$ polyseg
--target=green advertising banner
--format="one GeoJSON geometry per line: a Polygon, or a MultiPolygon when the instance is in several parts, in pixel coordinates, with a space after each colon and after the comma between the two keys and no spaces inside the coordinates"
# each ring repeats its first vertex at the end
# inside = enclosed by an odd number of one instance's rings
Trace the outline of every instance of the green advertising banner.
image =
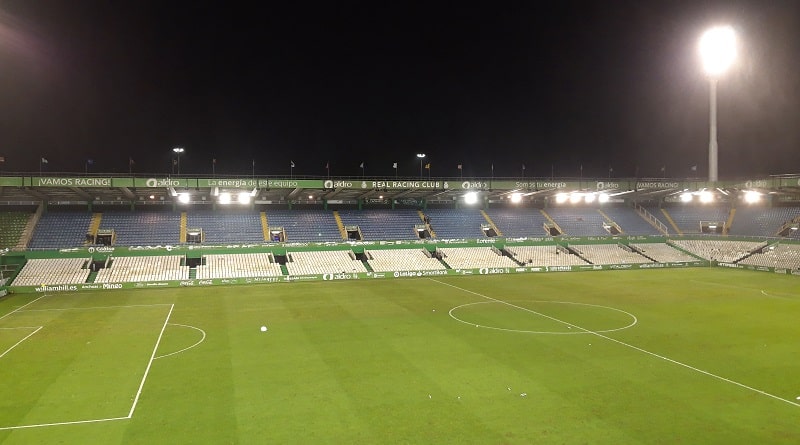
{"type": "Polygon", "coordinates": [[[16,186],[18,187],[23,186],[23,178],[21,177],[10,177],[0,176],[0,186],[16,186]]]}

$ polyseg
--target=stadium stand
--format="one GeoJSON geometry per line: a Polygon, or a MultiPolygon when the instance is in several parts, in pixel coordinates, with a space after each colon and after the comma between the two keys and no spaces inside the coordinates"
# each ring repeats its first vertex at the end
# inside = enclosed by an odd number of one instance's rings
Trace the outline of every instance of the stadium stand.
{"type": "Polygon", "coordinates": [[[698,259],[667,244],[663,243],[631,243],[630,246],[650,258],[659,263],[676,262],[686,262],[697,261],[698,259]]]}
{"type": "Polygon", "coordinates": [[[187,228],[202,228],[204,236],[204,242],[209,244],[220,243],[265,243],[259,212],[243,212],[227,211],[223,212],[201,211],[189,211],[187,215],[187,228]]]}
{"type": "MultiPolygon", "coordinates": [[[[678,205],[666,208],[667,212],[683,234],[694,234],[701,233],[701,221],[720,222],[727,222],[730,210],[730,206],[718,205],[678,205]]],[[[657,216],[664,216],[661,212],[657,210],[650,212],[657,216]]],[[[671,226],[666,222],[667,227],[671,226]]]]}
{"type": "Polygon", "coordinates": [[[661,235],[661,233],[641,216],[631,207],[608,206],[601,209],[611,220],[619,225],[625,235],[637,236],[638,235],[661,235]]]}
{"type": "Polygon", "coordinates": [[[337,250],[333,251],[287,251],[287,256],[290,260],[285,264],[290,275],[303,275],[337,273],[345,273],[368,272],[361,261],[356,259],[354,254],[349,250],[337,250]]]}
{"type": "Polygon", "coordinates": [[[282,275],[281,267],[269,253],[252,253],[250,254],[217,254],[207,255],[203,256],[205,264],[198,265],[196,269],[196,279],[226,278],[280,276],[282,275]]]}
{"type": "MultiPolygon", "coordinates": [[[[116,245],[126,246],[141,245],[172,245],[180,243],[180,213],[167,211],[156,212],[152,211],[123,212],[119,211],[103,212],[101,229],[114,229],[116,236],[116,245]]],[[[83,232],[85,237],[86,230],[85,226],[83,232]]]]}
{"type": "Polygon", "coordinates": [[[800,270],[800,245],[778,243],[778,244],[770,246],[740,261],[739,264],[768,267],[791,269],[800,270]]]}
{"type": "MultiPolygon", "coordinates": [[[[800,207],[773,207],[773,208],[758,206],[742,206],[737,208],[734,220],[729,232],[730,235],[747,236],[763,236],[770,237],[775,236],[784,223],[790,221],[794,218],[800,216],[800,207]]],[[[795,236],[800,236],[800,234],[792,234],[795,236]]]]}
{"type": "Polygon", "coordinates": [[[339,214],[345,226],[358,226],[361,230],[364,240],[410,240],[419,239],[414,229],[415,225],[422,223],[416,210],[396,210],[340,210],[339,214]]]}
{"type": "Polygon", "coordinates": [[[487,224],[486,220],[481,213],[479,209],[473,209],[429,209],[424,212],[430,219],[430,224],[438,239],[466,239],[483,238],[486,236],[481,229],[481,224],[487,224]]]}
{"type": "Polygon", "coordinates": [[[85,240],[89,225],[92,218],[92,213],[86,212],[72,212],[50,211],[52,212],[43,213],[35,229],[28,247],[32,249],[56,249],[70,247],[82,246],[85,240]]]}
{"type": "Polygon", "coordinates": [[[100,269],[95,278],[95,282],[100,283],[136,282],[171,280],[189,280],[189,267],[180,265],[184,256],[176,255],[166,256],[145,256],[111,257],[109,267],[100,269]]]}
{"type": "Polygon", "coordinates": [[[602,215],[595,208],[573,207],[554,207],[546,209],[547,214],[564,230],[564,235],[579,236],[608,236],[609,232],[603,228],[603,224],[606,222],[602,215]]]}
{"type": "Polygon", "coordinates": [[[0,212],[0,248],[14,248],[18,244],[31,215],[30,213],[20,212],[0,212]]]}
{"type": "Polygon", "coordinates": [[[331,211],[323,210],[313,210],[298,209],[294,210],[268,210],[266,212],[270,227],[283,227],[286,233],[286,242],[331,242],[342,241],[342,237],[340,233],[336,222],[331,211]]]}
{"type": "Polygon", "coordinates": [[[563,266],[587,264],[583,259],[576,255],[570,253],[563,249],[559,249],[554,245],[549,246],[516,246],[510,247],[506,246],[504,250],[513,256],[515,260],[526,265],[539,266],[563,266]]]}
{"type": "Polygon", "coordinates": [[[376,272],[404,271],[415,270],[443,270],[447,268],[436,258],[431,256],[423,249],[391,249],[389,250],[369,250],[364,252],[367,254],[369,266],[376,272]]]}
{"type": "Polygon", "coordinates": [[[580,252],[584,258],[593,264],[636,264],[649,263],[653,261],[633,251],[625,249],[623,245],[619,244],[593,244],[589,245],[585,244],[583,245],[570,245],[570,247],[580,252]]]}
{"type": "Polygon", "coordinates": [[[545,231],[543,227],[546,220],[538,209],[517,209],[504,208],[500,209],[488,209],[487,213],[501,231],[505,237],[515,238],[530,237],[549,237],[549,234],[545,231]]]}
{"type": "Polygon", "coordinates": [[[765,246],[766,242],[744,241],[710,240],[673,240],[672,243],[676,246],[693,254],[708,260],[733,263],[743,258],[752,252],[765,246]]]}
{"type": "Polygon", "coordinates": [[[54,259],[31,259],[27,261],[13,281],[13,285],[18,286],[29,286],[50,285],[73,284],[85,283],[91,271],[89,268],[86,268],[89,258],[58,258],[54,259]]]}
{"type": "Polygon", "coordinates": [[[453,269],[495,267],[497,268],[514,267],[520,266],[514,260],[509,257],[505,256],[498,250],[492,247],[467,247],[463,248],[439,248],[438,251],[442,256],[443,261],[453,269]]]}

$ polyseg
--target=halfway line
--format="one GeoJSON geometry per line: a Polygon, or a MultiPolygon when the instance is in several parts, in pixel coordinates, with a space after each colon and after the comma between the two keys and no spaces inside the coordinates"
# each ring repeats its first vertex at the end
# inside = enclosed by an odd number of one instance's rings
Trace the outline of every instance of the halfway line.
{"type": "Polygon", "coordinates": [[[760,394],[786,403],[800,408],[800,404],[735,381],[692,366],[641,348],[584,328],[539,312],[494,298],[463,288],[431,278],[427,279],[483,298],[492,301],[503,304],[532,313],[569,326],[579,329],[596,336],[660,359],[686,368],[708,376],[740,387],[760,394]]]}

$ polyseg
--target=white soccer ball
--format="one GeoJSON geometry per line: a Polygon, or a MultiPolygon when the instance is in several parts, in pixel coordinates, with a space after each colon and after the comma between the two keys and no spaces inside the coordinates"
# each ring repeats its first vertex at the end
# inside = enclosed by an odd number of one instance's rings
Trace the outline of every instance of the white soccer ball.
{"type": "Polygon", "coordinates": [[[263,326],[260,328],[261,332],[266,332],[268,330],[266,326],[263,326]]]}

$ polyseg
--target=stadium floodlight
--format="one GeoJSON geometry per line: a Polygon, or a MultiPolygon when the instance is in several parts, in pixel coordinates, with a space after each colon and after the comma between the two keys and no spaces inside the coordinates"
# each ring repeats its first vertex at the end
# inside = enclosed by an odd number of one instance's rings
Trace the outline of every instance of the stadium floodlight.
{"type": "Polygon", "coordinates": [[[191,197],[189,193],[182,193],[178,194],[178,201],[185,204],[189,203],[191,199],[191,197]]]}
{"type": "Polygon", "coordinates": [[[751,204],[758,203],[761,199],[761,193],[754,191],[750,190],[752,191],[746,191],[744,194],[744,201],[749,204],[751,204]]]}
{"type": "Polygon", "coordinates": [[[560,203],[558,204],[564,203],[569,199],[569,195],[565,193],[557,193],[555,197],[556,203],[560,203]]]}
{"type": "Polygon", "coordinates": [[[717,26],[706,31],[701,37],[699,43],[699,51],[705,71],[709,78],[710,84],[710,121],[709,162],[709,182],[718,182],[718,154],[717,131],[717,101],[716,94],[718,78],[728,70],[736,58],[736,37],[733,28],[729,26],[717,26]]]}
{"type": "Polygon", "coordinates": [[[250,192],[243,191],[238,194],[238,202],[241,204],[249,204],[251,199],[251,196],[250,192]]]}
{"type": "Polygon", "coordinates": [[[424,159],[426,156],[426,154],[424,153],[417,153],[416,156],[420,161],[420,178],[424,177],[423,176],[423,165],[424,159]]]}
{"type": "Polygon", "coordinates": [[[680,200],[685,203],[691,202],[693,199],[693,197],[692,193],[688,192],[683,192],[680,196],[680,200]]]}
{"type": "Polygon", "coordinates": [[[708,203],[713,202],[714,198],[713,194],[711,192],[707,191],[701,191],[699,194],[699,199],[701,203],[708,203]]]}
{"type": "Polygon", "coordinates": [[[609,195],[606,193],[600,193],[598,197],[598,201],[601,203],[607,203],[610,199],[609,195]]]}
{"type": "Polygon", "coordinates": [[[464,195],[464,200],[466,204],[472,205],[478,202],[478,194],[475,192],[469,192],[464,195]]]}
{"type": "Polygon", "coordinates": [[[520,193],[512,193],[510,196],[510,201],[513,203],[520,203],[522,200],[522,194],[520,193]]]}
{"type": "Polygon", "coordinates": [[[596,197],[594,193],[587,193],[586,195],[585,193],[584,199],[585,203],[592,203],[595,201],[596,197]]]}
{"type": "Polygon", "coordinates": [[[174,163],[173,161],[173,174],[174,172],[174,167],[177,166],[177,174],[180,175],[180,157],[185,151],[186,150],[182,147],[175,147],[171,150],[175,153],[176,159],[174,163]]]}
{"type": "Polygon", "coordinates": [[[225,205],[230,204],[231,200],[231,196],[230,193],[226,192],[221,192],[218,197],[218,202],[221,204],[225,205]]]}
{"type": "Polygon", "coordinates": [[[569,198],[570,203],[575,204],[576,204],[580,202],[582,198],[582,194],[580,193],[572,193],[569,198]]]}

